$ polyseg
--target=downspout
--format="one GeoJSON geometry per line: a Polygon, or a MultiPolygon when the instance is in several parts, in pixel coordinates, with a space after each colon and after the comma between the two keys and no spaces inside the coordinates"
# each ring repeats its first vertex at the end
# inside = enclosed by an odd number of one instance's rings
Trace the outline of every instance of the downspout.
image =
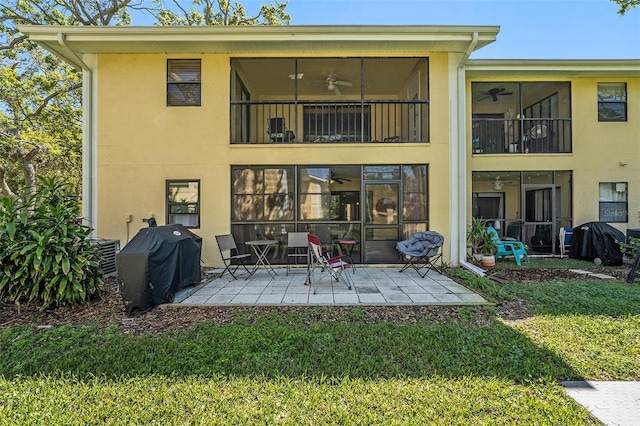
{"type": "Polygon", "coordinates": [[[81,67],[83,72],[82,97],[82,211],[82,215],[84,224],[92,228],[91,237],[96,237],[97,215],[97,202],[95,188],[97,174],[95,168],[97,163],[95,158],[96,152],[96,148],[94,143],[93,130],[93,74],[92,70],[81,57],[74,52],[66,43],[64,34],[58,32],[57,37],[58,44],[65,49],[81,67]]]}
{"type": "Polygon", "coordinates": [[[469,45],[463,54],[457,68],[457,110],[455,114],[456,125],[452,127],[456,136],[452,137],[453,142],[451,152],[453,161],[451,175],[454,186],[456,197],[452,197],[451,202],[452,222],[451,226],[452,254],[452,259],[457,257],[459,265],[480,276],[484,276],[486,272],[467,261],[466,233],[467,213],[467,171],[466,162],[467,156],[466,151],[467,147],[466,138],[466,82],[465,67],[468,59],[477,46],[479,36],[477,31],[472,34],[469,45]]]}

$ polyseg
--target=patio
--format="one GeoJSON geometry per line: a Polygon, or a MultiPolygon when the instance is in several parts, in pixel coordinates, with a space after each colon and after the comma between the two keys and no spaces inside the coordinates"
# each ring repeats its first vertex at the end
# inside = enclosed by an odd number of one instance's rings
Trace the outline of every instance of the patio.
{"type": "Polygon", "coordinates": [[[454,281],[448,277],[432,270],[424,278],[420,278],[415,271],[410,270],[400,273],[400,265],[380,267],[358,265],[356,272],[348,271],[353,281],[353,287],[350,291],[342,282],[336,282],[327,274],[322,275],[321,282],[317,289],[317,295],[313,293],[314,286],[305,285],[307,275],[305,268],[297,268],[287,277],[285,268],[275,268],[277,274],[273,279],[266,269],[259,269],[253,276],[240,275],[236,281],[227,273],[221,279],[216,275],[211,279],[193,287],[183,289],[175,295],[174,306],[310,306],[326,305],[347,306],[396,305],[476,305],[489,303],[484,298],[454,281]]]}

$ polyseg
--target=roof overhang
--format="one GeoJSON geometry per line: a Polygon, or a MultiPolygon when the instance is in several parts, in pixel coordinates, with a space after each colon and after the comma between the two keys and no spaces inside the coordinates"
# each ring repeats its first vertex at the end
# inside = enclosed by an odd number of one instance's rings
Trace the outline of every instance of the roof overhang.
{"type": "Polygon", "coordinates": [[[282,53],[309,54],[351,54],[357,52],[362,54],[388,52],[389,54],[407,52],[466,52],[476,32],[479,36],[475,51],[494,41],[499,31],[499,26],[219,26],[197,27],[109,27],[20,25],[19,30],[42,47],[76,66],[81,66],[80,59],[84,54],[179,53],[266,54],[282,53]]]}
{"type": "Polygon", "coordinates": [[[468,60],[465,69],[467,78],[501,78],[550,77],[640,77],[640,59],[626,59],[624,60],[468,60]]]}

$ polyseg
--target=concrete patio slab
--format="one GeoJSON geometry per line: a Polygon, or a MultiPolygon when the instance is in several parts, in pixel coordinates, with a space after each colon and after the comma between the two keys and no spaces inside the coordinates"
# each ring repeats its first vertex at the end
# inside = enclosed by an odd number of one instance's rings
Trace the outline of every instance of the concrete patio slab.
{"type": "Polygon", "coordinates": [[[400,273],[398,267],[380,267],[359,265],[355,273],[347,271],[353,283],[351,290],[342,282],[336,282],[327,274],[314,276],[315,281],[312,286],[307,284],[307,275],[300,270],[286,276],[286,268],[275,268],[277,275],[272,277],[266,270],[260,269],[252,276],[242,275],[236,280],[228,274],[222,277],[213,278],[199,285],[182,289],[176,296],[172,306],[283,306],[354,305],[470,305],[489,304],[484,298],[447,277],[431,270],[424,279],[411,270],[400,273]]]}

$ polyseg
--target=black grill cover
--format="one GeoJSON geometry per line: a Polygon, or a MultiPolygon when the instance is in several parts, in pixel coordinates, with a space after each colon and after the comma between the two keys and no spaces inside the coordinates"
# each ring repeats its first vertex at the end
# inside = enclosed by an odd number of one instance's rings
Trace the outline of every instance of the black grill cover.
{"type": "Polygon", "coordinates": [[[167,302],[172,302],[176,291],[194,283],[199,283],[201,279],[200,264],[202,239],[181,224],[142,228],[116,256],[118,276],[127,314],[147,310],[154,306],[167,302]]]}
{"type": "Polygon", "coordinates": [[[574,228],[573,235],[570,246],[569,257],[573,258],[591,260],[600,259],[603,265],[621,265],[623,255],[618,242],[624,243],[625,239],[625,235],[620,231],[608,224],[603,222],[589,222],[574,228]]]}

